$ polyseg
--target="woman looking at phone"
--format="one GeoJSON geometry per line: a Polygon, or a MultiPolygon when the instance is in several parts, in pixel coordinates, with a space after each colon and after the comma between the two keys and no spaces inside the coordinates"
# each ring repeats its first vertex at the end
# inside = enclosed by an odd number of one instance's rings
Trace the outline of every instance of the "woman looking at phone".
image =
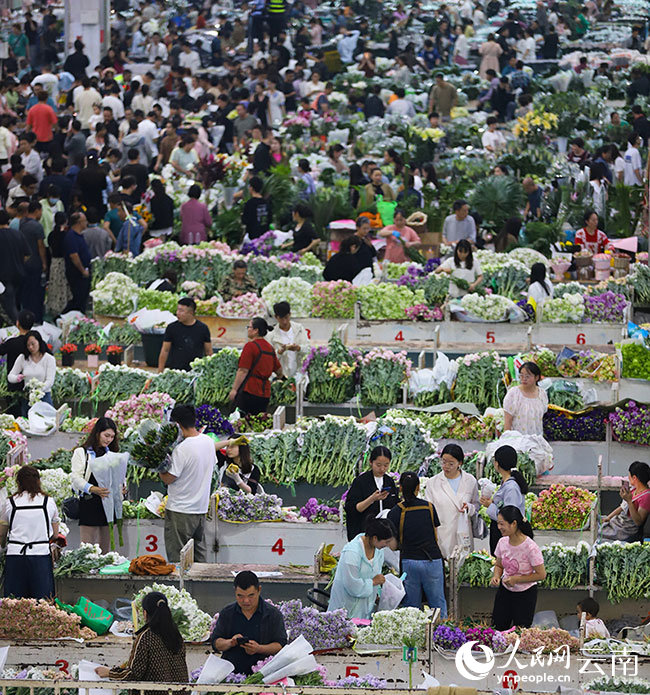
{"type": "Polygon", "coordinates": [[[631,542],[637,540],[650,512],[650,489],[648,485],[650,481],[650,466],[643,462],[636,461],[631,464],[628,470],[628,479],[622,482],[619,494],[622,500],[621,505],[611,512],[603,521],[601,532],[602,540],[617,540],[631,542]]]}
{"type": "Polygon", "coordinates": [[[370,469],[357,477],[353,482],[347,494],[345,503],[347,535],[349,542],[359,534],[365,532],[367,521],[393,508],[399,501],[398,491],[394,480],[389,474],[390,464],[392,455],[389,449],[383,446],[377,446],[369,453],[370,469]]]}

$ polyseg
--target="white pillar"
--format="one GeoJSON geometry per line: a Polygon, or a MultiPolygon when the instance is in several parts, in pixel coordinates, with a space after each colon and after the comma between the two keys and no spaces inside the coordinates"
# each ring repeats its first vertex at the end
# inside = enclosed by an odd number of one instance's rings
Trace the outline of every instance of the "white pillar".
{"type": "Polygon", "coordinates": [[[84,53],[88,56],[90,63],[88,70],[89,74],[99,62],[101,58],[106,52],[110,44],[110,0],[65,0],[65,56],[74,52],[74,42],[79,38],[85,44],[84,53]]]}

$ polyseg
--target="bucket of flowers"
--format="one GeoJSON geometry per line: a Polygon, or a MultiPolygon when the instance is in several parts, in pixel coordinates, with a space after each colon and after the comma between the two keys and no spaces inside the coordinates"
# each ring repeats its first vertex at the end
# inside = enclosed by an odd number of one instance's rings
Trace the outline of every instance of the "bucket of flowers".
{"type": "Polygon", "coordinates": [[[91,343],[85,346],[84,351],[87,356],[87,364],[89,369],[95,369],[98,367],[99,359],[99,355],[101,354],[102,350],[101,346],[96,343],[91,343]]]}
{"type": "Polygon", "coordinates": [[[63,367],[73,367],[75,359],[75,354],[77,350],[77,345],[73,343],[66,343],[61,346],[60,350],[61,356],[61,362],[63,367]]]}
{"type": "Polygon", "coordinates": [[[108,362],[113,365],[118,365],[122,364],[123,355],[124,349],[121,345],[109,345],[106,350],[108,362]]]}

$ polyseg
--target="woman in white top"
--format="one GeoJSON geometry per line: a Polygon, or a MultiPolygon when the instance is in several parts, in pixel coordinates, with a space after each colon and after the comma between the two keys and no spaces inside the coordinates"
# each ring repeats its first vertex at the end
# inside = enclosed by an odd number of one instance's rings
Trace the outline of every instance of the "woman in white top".
{"type": "Polygon", "coordinates": [[[453,298],[458,298],[475,290],[477,286],[481,283],[483,277],[480,265],[478,261],[473,259],[473,256],[471,244],[466,239],[462,239],[457,244],[454,251],[454,256],[443,262],[435,271],[435,273],[447,273],[452,277],[449,286],[449,296],[453,298]],[[461,282],[456,284],[455,279],[461,282]]]}
{"type": "MultiPolygon", "coordinates": [[[[25,387],[32,379],[36,379],[43,384],[44,395],[42,400],[52,405],[51,390],[56,374],[56,362],[47,345],[38,331],[31,330],[26,335],[26,345],[25,352],[18,357],[6,379],[11,383],[23,383],[25,387]]],[[[28,414],[28,395],[26,391],[21,404],[24,417],[28,414]]]]}
{"type": "Polygon", "coordinates": [[[538,383],[542,377],[541,371],[537,364],[530,362],[526,362],[520,367],[519,374],[520,384],[511,388],[505,396],[503,407],[505,412],[504,425],[504,431],[513,430],[526,435],[543,435],[543,417],[548,408],[548,398],[545,390],[539,387],[538,383]]]}
{"type": "Polygon", "coordinates": [[[467,65],[470,47],[468,39],[464,33],[463,27],[460,24],[456,26],[455,31],[456,36],[452,53],[454,60],[454,62],[460,65],[467,65]]]}
{"type": "Polygon", "coordinates": [[[611,159],[614,164],[614,184],[619,183],[623,183],[624,177],[625,161],[618,148],[616,145],[612,144],[610,147],[611,155],[611,159]]]}
{"type": "Polygon", "coordinates": [[[554,289],[552,284],[546,277],[546,265],[541,263],[534,263],[532,267],[529,281],[528,300],[534,300],[535,306],[541,306],[546,299],[554,297],[554,289]]]}
{"type": "Polygon", "coordinates": [[[441,524],[437,529],[437,541],[444,558],[449,558],[457,544],[458,523],[461,516],[466,510],[470,517],[477,513],[479,506],[478,485],[475,477],[469,473],[461,470],[464,459],[464,452],[458,444],[448,444],[443,449],[441,455],[441,463],[442,471],[430,479],[425,486],[425,498],[434,504],[441,524]]]}
{"type": "Polygon", "coordinates": [[[59,517],[55,501],[42,493],[39,470],[31,466],[22,466],[16,476],[18,492],[5,500],[0,512],[0,543],[7,542],[4,583],[4,597],[41,599],[54,597],[55,591],[52,562],[50,552],[50,542],[59,534],[59,517]]]}
{"type": "Polygon", "coordinates": [[[81,542],[99,544],[104,554],[110,551],[110,540],[108,523],[102,502],[102,498],[109,498],[112,493],[108,488],[100,487],[92,471],[94,460],[110,451],[115,452],[119,451],[118,431],[115,423],[111,418],[99,417],[85,442],[73,452],[71,463],[71,483],[73,490],[80,495],[79,504],[79,525],[81,542]]]}

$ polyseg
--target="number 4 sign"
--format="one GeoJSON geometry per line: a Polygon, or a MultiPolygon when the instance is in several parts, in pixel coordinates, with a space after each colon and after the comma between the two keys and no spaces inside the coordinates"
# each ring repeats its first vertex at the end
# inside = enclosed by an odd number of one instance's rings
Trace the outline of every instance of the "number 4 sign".
{"type": "Polygon", "coordinates": [[[286,549],[284,548],[283,541],[280,537],[271,548],[271,552],[277,553],[280,556],[284,553],[286,549]]]}

